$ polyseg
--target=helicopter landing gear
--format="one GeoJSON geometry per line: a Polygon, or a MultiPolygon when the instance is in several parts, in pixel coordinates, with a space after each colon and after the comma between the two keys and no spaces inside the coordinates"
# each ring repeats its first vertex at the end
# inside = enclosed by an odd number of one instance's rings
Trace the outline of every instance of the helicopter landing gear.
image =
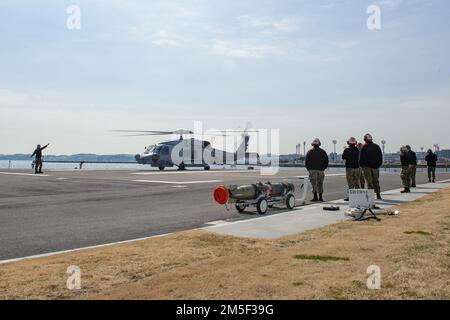
{"type": "Polygon", "coordinates": [[[209,169],[210,171],[210,167],[211,166],[208,165],[204,166],[204,170],[208,171],[209,169]]]}
{"type": "Polygon", "coordinates": [[[186,170],[186,167],[184,163],[183,162],[181,163],[180,164],[178,167],[178,170],[181,171],[182,171],[186,170]]]}
{"type": "Polygon", "coordinates": [[[160,171],[163,171],[165,168],[166,167],[158,167],[160,171]]]}

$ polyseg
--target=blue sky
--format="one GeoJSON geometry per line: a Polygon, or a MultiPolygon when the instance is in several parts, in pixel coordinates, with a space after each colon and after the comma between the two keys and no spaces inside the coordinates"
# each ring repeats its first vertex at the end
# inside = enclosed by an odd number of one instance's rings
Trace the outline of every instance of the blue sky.
{"type": "Polygon", "coordinates": [[[450,147],[450,65],[448,61],[450,45],[450,3],[446,0],[391,0],[369,1],[332,0],[324,1],[302,0],[203,1],[199,0],[170,1],[107,0],[89,1],[4,1],[0,2],[0,119],[1,153],[29,152],[36,143],[52,142],[51,153],[138,153],[146,144],[158,142],[158,138],[124,138],[108,131],[112,129],[163,130],[193,127],[195,121],[203,121],[205,128],[236,128],[250,122],[257,128],[280,128],[280,146],[283,153],[294,152],[296,143],[320,137],[325,148],[332,151],[332,139],[337,139],[340,150],[350,135],[359,138],[369,131],[377,141],[387,140],[387,150],[395,151],[403,144],[427,148],[438,142],[442,148],[450,147]],[[381,30],[368,30],[366,9],[371,3],[381,7],[381,30]],[[68,30],[66,8],[74,3],[81,8],[81,30],[68,30]]]}

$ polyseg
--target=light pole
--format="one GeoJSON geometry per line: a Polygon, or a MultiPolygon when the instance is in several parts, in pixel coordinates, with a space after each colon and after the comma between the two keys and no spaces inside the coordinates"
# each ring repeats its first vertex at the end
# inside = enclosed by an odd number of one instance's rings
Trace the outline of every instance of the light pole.
{"type": "Polygon", "coordinates": [[[336,148],[337,140],[333,140],[332,142],[334,146],[334,149],[333,160],[336,161],[336,148]]]}
{"type": "Polygon", "coordinates": [[[383,139],[381,142],[382,146],[383,160],[384,163],[385,155],[385,149],[386,141],[383,139]]]}
{"type": "Polygon", "coordinates": [[[424,160],[425,156],[423,152],[424,152],[424,147],[420,147],[421,152],[422,156],[422,160],[424,160]]]}
{"type": "Polygon", "coordinates": [[[305,142],[304,140],[303,145],[304,156],[306,156],[306,140],[305,142]]]}
{"type": "Polygon", "coordinates": [[[381,141],[382,146],[383,154],[385,153],[385,149],[386,141],[384,140],[381,141]]]}
{"type": "Polygon", "coordinates": [[[439,145],[437,144],[432,145],[434,146],[436,154],[437,153],[439,152],[439,145]]]}

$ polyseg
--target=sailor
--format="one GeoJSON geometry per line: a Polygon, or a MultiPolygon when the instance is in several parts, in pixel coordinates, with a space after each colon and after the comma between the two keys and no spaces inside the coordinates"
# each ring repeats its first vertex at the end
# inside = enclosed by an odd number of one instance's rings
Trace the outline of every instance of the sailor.
{"type": "Polygon", "coordinates": [[[411,182],[411,154],[410,154],[408,149],[406,146],[402,146],[400,150],[400,160],[402,169],[401,172],[401,178],[403,186],[403,191],[402,189],[401,193],[408,193],[410,192],[411,182]]]}
{"type": "Polygon", "coordinates": [[[410,154],[410,171],[411,187],[416,187],[416,180],[417,162],[417,156],[415,152],[413,151],[409,145],[404,146],[408,149],[408,153],[410,154]]]}
{"type": "Polygon", "coordinates": [[[429,182],[431,182],[435,183],[435,176],[436,166],[438,158],[436,154],[431,151],[433,150],[429,149],[428,148],[427,154],[425,158],[425,160],[427,163],[427,169],[429,182]]]}
{"type": "Polygon", "coordinates": [[[372,136],[368,132],[364,137],[365,144],[363,146],[360,153],[360,166],[362,167],[365,179],[368,185],[368,189],[372,189],[376,192],[377,199],[381,199],[381,193],[379,181],[379,169],[383,162],[383,157],[381,149],[378,145],[373,142],[372,136]]]}
{"type": "Polygon", "coordinates": [[[48,144],[42,147],[40,146],[42,145],[38,144],[32,155],[30,157],[36,156],[35,157],[34,165],[35,173],[35,174],[39,174],[43,173],[42,170],[43,161],[42,160],[42,150],[43,150],[49,146],[49,142],[48,144]]]}
{"type": "MultiPolygon", "coordinates": [[[[342,155],[342,159],[345,160],[346,174],[347,181],[349,189],[360,189],[360,178],[359,155],[359,150],[357,147],[357,142],[356,138],[352,137],[347,141],[348,147],[344,151],[342,155]]],[[[349,200],[348,196],[345,201],[349,200]]]]}
{"type": "Polygon", "coordinates": [[[320,148],[321,144],[320,140],[317,137],[311,144],[313,148],[308,151],[306,157],[305,162],[305,166],[309,173],[309,178],[312,185],[313,191],[313,199],[310,201],[316,202],[318,201],[323,202],[323,185],[325,176],[324,171],[327,169],[329,161],[327,153],[322,149],[320,148]]]}

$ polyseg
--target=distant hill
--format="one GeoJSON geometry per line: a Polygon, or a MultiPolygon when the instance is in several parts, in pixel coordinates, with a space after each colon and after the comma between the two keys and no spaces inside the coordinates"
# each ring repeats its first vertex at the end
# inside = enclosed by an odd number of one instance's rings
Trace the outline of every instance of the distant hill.
{"type": "MultiPolygon", "coordinates": [[[[73,155],[45,155],[44,158],[45,161],[72,161],[101,162],[135,162],[134,155],[128,154],[101,155],[93,154],[75,154],[73,155]]],[[[30,154],[12,154],[10,155],[0,154],[0,160],[31,160],[30,154]]]]}

